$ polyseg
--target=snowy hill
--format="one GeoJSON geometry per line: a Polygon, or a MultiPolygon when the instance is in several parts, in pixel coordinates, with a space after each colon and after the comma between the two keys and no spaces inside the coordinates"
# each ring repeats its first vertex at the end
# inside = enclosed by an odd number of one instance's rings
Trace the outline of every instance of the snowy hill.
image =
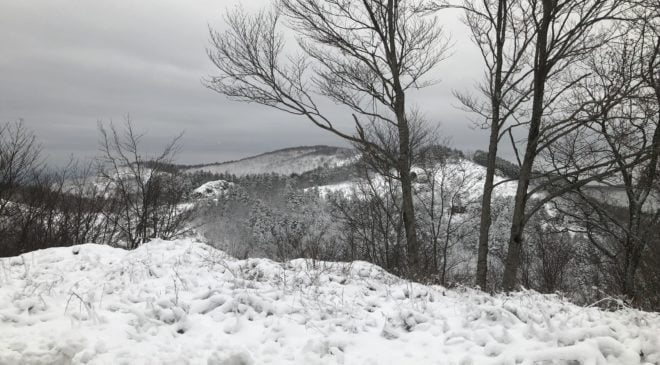
{"type": "MultiPolygon", "coordinates": [[[[418,178],[416,186],[417,190],[427,188],[428,182],[431,177],[426,175],[432,174],[435,181],[436,190],[439,190],[441,186],[446,190],[459,190],[465,201],[474,201],[480,198],[482,194],[484,181],[486,174],[486,168],[467,159],[457,159],[447,163],[445,166],[424,170],[418,167],[414,167],[413,171],[418,178]]],[[[315,187],[321,196],[336,192],[340,192],[346,195],[350,195],[354,192],[359,192],[360,179],[315,187]]],[[[495,191],[496,196],[510,197],[515,196],[517,183],[514,181],[508,182],[506,178],[499,176],[495,176],[495,182],[496,186],[495,191]]],[[[383,191],[387,191],[386,186],[387,182],[382,177],[376,176],[373,183],[376,188],[383,191]]]]}
{"type": "Polygon", "coordinates": [[[205,183],[199,187],[193,190],[192,194],[192,198],[197,199],[214,199],[218,198],[222,196],[229,190],[234,187],[234,183],[223,180],[217,180],[205,183]]]}
{"type": "Polygon", "coordinates": [[[256,156],[235,161],[190,167],[187,172],[203,171],[215,173],[228,173],[240,176],[251,174],[256,174],[273,173],[285,175],[289,175],[293,173],[299,174],[319,168],[324,167],[329,168],[346,165],[356,160],[356,153],[350,149],[326,146],[313,146],[311,147],[301,147],[289,148],[266,153],[256,156]]]}
{"type": "Polygon", "coordinates": [[[236,260],[206,245],[186,240],[170,242],[158,240],[131,251],[90,244],[66,248],[54,248],[0,260],[0,364],[277,364],[628,364],[660,364],[660,315],[627,309],[612,312],[569,304],[556,297],[527,292],[506,296],[492,296],[469,290],[455,291],[436,286],[424,286],[401,280],[366,262],[330,263],[296,260],[282,264],[263,259],[236,260]]]}

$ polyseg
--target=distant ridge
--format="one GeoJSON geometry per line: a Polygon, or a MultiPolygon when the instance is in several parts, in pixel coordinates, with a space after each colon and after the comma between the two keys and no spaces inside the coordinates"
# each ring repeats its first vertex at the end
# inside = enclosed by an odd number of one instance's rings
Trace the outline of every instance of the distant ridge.
{"type": "Polygon", "coordinates": [[[272,173],[285,175],[298,174],[324,167],[329,168],[343,166],[356,160],[357,153],[353,150],[346,148],[322,145],[304,146],[285,148],[237,160],[215,163],[186,166],[183,168],[189,172],[202,171],[214,173],[228,173],[240,176],[252,174],[263,174],[272,173]]]}
{"type": "Polygon", "coordinates": [[[314,151],[321,151],[325,150],[331,153],[335,153],[335,152],[352,154],[356,153],[351,149],[342,147],[323,145],[314,145],[310,146],[304,146],[288,147],[258,154],[253,156],[250,156],[234,160],[229,160],[221,162],[215,162],[199,164],[185,165],[179,165],[186,169],[191,169],[203,167],[221,165],[245,161],[275,154],[284,153],[295,151],[305,151],[309,152],[314,151]]]}

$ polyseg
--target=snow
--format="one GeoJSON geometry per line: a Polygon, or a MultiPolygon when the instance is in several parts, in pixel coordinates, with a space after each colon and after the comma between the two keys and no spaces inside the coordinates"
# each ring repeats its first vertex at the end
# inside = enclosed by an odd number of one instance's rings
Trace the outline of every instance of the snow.
{"type": "MultiPolygon", "coordinates": [[[[438,168],[434,177],[438,186],[444,182],[449,190],[465,190],[465,194],[464,199],[470,201],[479,200],[483,194],[484,181],[486,177],[486,167],[477,164],[470,160],[464,159],[459,159],[455,161],[448,162],[444,169],[438,168]]],[[[516,195],[517,185],[517,181],[506,181],[509,179],[496,175],[494,177],[494,195],[502,197],[512,197],[516,195]]],[[[419,176],[424,173],[422,169],[416,168],[414,170],[419,176]]]]}
{"type": "Polygon", "coordinates": [[[252,174],[268,174],[273,173],[283,175],[298,174],[324,167],[329,168],[344,166],[353,163],[359,159],[355,152],[350,150],[341,148],[324,146],[314,146],[312,147],[298,147],[275,151],[256,156],[250,157],[240,160],[208,165],[189,169],[188,172],[202,171],[214,173],[228,173],[240,176],[252,174]]]}
{"type": "MultiPolygon", "coordinates": [[[[486,173],[486,168],[471,161],[466,159],[460,159],[454,162],[450,162],[443,168],[437,167],[434,172],[436,183],[436,188],[445,183],[445,189],[458,189],[463,190],[465,200],[471,201],[475,201],[479,199],[483,193],[483,186],[486,173]]],[[[330,194],[337,193],[341,193],[346,196],[361,195],[359,185],[361,181],[348,181],[315,187],[318,191],[321,197],[325,197],[330,194]]],[[[499,176],[495,176],[494,181],[496,185],[494,192],[494,196],[507,197],[515,197],[517,184],[515,181],[506,181],[506,178],[499,176]]],[[[373,180],[373,184],[377,190],[383,192],[387,191],[388,185],[387,181],[380,175],[376,175],[373,180]]],[[[413,167],[412,171],[421,177],[427,174],[418,167],[413,167]]],[[[423,184],[416,184],[417,188],[423,188],[423,184]]],[[[309,188],[305,190],[310,190],[314,188],[309,188]]]]}
{"type": "Polygon", "coordinates": [[[532,292],[493,296],[467,289],[450,290],[437,286],[426,286],[401,280],[366,262],[330,263],[298,259],[283,264],[264,259],[236,260],[209,246],[189,240],[155,241],[131,251],[91,244],[65,248],[54,248],[0,260],[0,364],[279,364],[624,364],[660,364],[660,315],[627,309],[614,312],[568,304],[556,295],[542,295],[532,292]]]}
{"type": "Polygon", "coordinates": [[[198,199],[215,199],[220,197],[224,195],[227,190],[231,189],[234,185],[234,183],[223,180],[217,180],[208,182],[193,190],[192,197],[198,199]]]}

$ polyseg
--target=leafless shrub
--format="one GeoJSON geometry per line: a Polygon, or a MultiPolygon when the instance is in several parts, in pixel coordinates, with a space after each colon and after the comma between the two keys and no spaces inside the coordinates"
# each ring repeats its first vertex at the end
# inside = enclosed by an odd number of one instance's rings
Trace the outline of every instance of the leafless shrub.
{"type": "Polygon", "coordinates": [[[142,135],[136,133],[132,125],[130,118],[126,118],[124,129],[119,132],[112,123],[107,127],[99,123],[100,139],[99,177],[101,177],[105,192],[104,197],[110,201],[103,213],[104,218],[119,230],[120,238],[130,250],[154,238],[171,239],[186,233],[189,229],[186,222],[190,216],[190,211],[181,205],[190,187],[183,180],[179,173],[168,168],[179,150],[181,134],[169,142],[159,154],[151,157],[142,156],[139,148],[142,135]]]}

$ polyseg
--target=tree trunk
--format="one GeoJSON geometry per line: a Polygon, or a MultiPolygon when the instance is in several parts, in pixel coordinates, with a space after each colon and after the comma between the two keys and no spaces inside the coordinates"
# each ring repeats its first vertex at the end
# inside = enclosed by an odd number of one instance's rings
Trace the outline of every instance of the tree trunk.
{"type": "MultiPolygon", "coordinates": [[[[451,210],[450,213],[445,234],[446,235],[443,250],[443,263],[441,277],[441,285],[446,286],[447,261],[448,257],[448,252],[450,237],[450,231],[454,213],[451,210]]],[[[451,204],[450,209],[454,210],[454,204],[451,204]]]]}
{"type": "Polygon", "coordinates": [[[512,223],[503,279],[503,289],[508,292],[514,290],[517,282],[517,273],[520,266],[524,227],[524,218],[527,199],[527,194],[530,172],[521,170],[520,177],[517,190],[513,215],[512,219],[512,223]]]}
{"type": "Polygon", "coordinates": [[[399,166],[398,170],[400,175],[402,192],[402,213],[404,228],[406,235],[406,243],[408,264],[408,268],[411,272],[417,269],[418,259],[418,250],[415,219],[411,172],[410,169],[410,154],[409,129],[407,123],[402,126],[400,122],[399,131],[400,147],[399,166]]]}
{"type": "MultiPolygon", "coordinates": [[[[629,202],[629,208],[631,216],[629,225],[630,229],[633,233],[633,237],[629,237],[626,243],[626,250],[623,294],[629,298],[634,304],[638,304],[640,298],[636,285],[636,275],[639,267],[646,242],[640,242],[640,237],[643,237],[642,217],[644,216],[644,205],[654,187],[657,177],[658,164],[660,156],[660,119],[655,124],[655,130],[652,138],[651,155],[643,172],[636,193],[633,185],[628,187],[629,191],[633,193],[632,198],[629,202]]],[[[660,88],[653,84],[655,91],[657,104],[660,105],[660,88]]]]}
{"type": "Polygon", "coordinates": [[[397,15],[399,11],[399,0],[388,0],[387,11],[387,19],[389,38],[387,54],[389,64],[392,74],[394,97],[393,109],[397,122],[399,142],[399,152],[397,169],[401,180],[402,204],[402,218],[406,237],[407,259],[408,273],[413,274],[418,268],[418,251],[413,194],[411,170],[411,160],[412,156],[410,134],[410,128],[406,113],[406,96],[400,79],[401,67],[399,63],[396,40],[397,24],[397,15]]]}
{"type": "Polygon", "coordinates": [[[487,284],[488,257],[489,251],[489,233],[492,222],[492,215],[491,211],[492,199],[492,194],[494,187],[494,178],[496,167],[495,167],[498,145],[499,128],[491,127],[491,134],[488,154],[487,159],[487,169],[483,192],[481,212],[478,253],[476,279],[476,283],[482,290],[486,290],[487,284]]]}
{"type": "Polygon", "coordinates": [[[633,304],[638,304],[639,298],[636,288],[636,276],[641,259],[641,246],[634,242],[629,242],[628,253],[627,251],[626,258],[624,276],[624,282],[623,293],[627,298],[631,300],[633,304]]]}
{"type": "MultiPolygon", "coordinates": [[[[528,190],[532,174],[534,161],[536,156],[542,112],[542,106],[538,106],[539,112],[535,104],[528,137],[528,142],[522,167],[521,167],[516,194],[512,223],[503,279],[503,289],[508,292],[514,290],[516,283],[517,274],[520,264],[524,230],[526,222],[525,214],[528,198],[528,190]],[[538,113],[536,118],[533,116],[538,113]]],[[[540,105],[543,101],[542,91],[540,91],[540,105]]],[[[540,85],[541,90],[544,86],[540,85]]]]}
{"type": "Polygon", "coordinates": [[[502,125],[500,110],[502,101],[502,90],[503,86],[502,77],[504,58],[503,54],[506,37],[506,28],[507,0],[500,0],[498,3],[497,16],[495,66],[495,73],[490,77],[494,78],[491,92],[491,129],[487,162],[486,178],[484,184],[481,212],[476,279],[476,283],[482,290],[486,290],[487,286],[488,259],[489,249],[489,233],[492,222],[491,209],[493,189],[500,130],[502,125]]]}
{"type": "Polygon", "coordinates": [[[537,151],[540,135],[540,130],[544,109],[545,89],[548,72],[548,64],[547,41],[548,33],[552,20],[552,9],[553,5],[551,1],[543,0],[543,18],[538,31],[535,54],[533,96],[532,114],[530,120],[527,144],[518,182],[508,248],[503,279],[503,289],[507,292],[514,290],[517,283],[517,275],[521,260],[521,254],[525,224],[525,212],[528,199],[528,190],[532,174],[534,162],[537,156],[537,151]]]}

